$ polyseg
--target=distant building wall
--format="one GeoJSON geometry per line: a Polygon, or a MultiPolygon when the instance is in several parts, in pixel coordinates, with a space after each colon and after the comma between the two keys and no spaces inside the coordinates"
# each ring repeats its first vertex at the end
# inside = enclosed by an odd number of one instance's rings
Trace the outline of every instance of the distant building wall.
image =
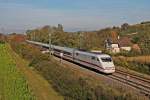
{"type": "Polygon", "coordinates": [[[112,48],[111,52],[112,51],[114,53],[119,53],[120,52],[120,48],[112,48]]]}
{"type": "Polygon", "coordinates": [[[122,50],[131,51],[131,47],[120,47],[122,50]]]}
{"type": "Polygon", "coordinates": [[[111,44],[111,48],[119,48],[119,45],[117,44],[111,44]]]}
{"type": "Polygon", "coordinates": [[[102,53],[102,51],[100,50],[91,50],[91,52],[96,53],[102,53]]]}
{"type": "Polygon", "coordinates": [[[111,44],[107,47],[107,51],[108,50],[113,53],[119,53],[120,51],[119,45],[117,43],[113,43],[111,44]]]}

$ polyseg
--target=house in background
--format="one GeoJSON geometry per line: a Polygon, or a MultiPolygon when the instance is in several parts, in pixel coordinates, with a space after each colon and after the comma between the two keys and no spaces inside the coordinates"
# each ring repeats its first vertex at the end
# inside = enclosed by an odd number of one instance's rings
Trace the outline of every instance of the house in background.
{"type": "Polygon", "coordinates": [[[119,53],[120,51],[119,45],[116,41],[116,43],[111,40],[112,39],[108,39],[106,40],[105,41],[105,48],[113,53],[119,53]]]}
{"type": "Polygon", "coordinates": [[[131,51],[132,43],[131,42],[131,38],[127,37],[122,37],[118,39],[118,43],[121,50],[130,51],[131,51]]]}
{"type": "Polygon", "coordinates": [[[127,51],[131,51],[132,47],[130,46],[132,46],[131,39],[128,37],[121,37],[121,39],[118,35],[118,39],[114,41],[113,40],[109,38],[110,39],[105,40],[105,45],[106,49],[113,53],[118,53],[122,51],[122,50],[127,51]]]}
{"type": "Polygon", "coordinates": [[[114,53],[119,53],[120,51],[119,45],[116,43],[112,43],[111,46],[111,51],[114,53]]]}

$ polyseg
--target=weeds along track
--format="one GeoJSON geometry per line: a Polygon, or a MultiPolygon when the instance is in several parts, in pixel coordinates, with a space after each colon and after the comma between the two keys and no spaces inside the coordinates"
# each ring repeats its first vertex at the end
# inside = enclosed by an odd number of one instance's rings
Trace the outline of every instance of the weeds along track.
{"type": "Polygon", "coordinates": [[[117,71],[113,74],[108,76],[109,77],[120,82],[128,85],[135,88],[136,89],[140,92],[144,94],[145,94],[145,95],[150,97],[150,79],[137,75],[126,72],[119,70],[115,70],[117,71]]]}

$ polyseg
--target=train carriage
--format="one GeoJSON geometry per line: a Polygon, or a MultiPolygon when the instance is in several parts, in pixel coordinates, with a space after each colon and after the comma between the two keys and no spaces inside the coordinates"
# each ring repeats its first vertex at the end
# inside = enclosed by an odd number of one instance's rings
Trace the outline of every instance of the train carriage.
{"type": "Polygon", "coordinates": [[[53,46],[52,48],[54,52],[54,55],[59,56],[60,56],[61,52],[63,54],[63,58],[68,60],[73,61],[73,53],[74,49],[70,48],[57,46],[53,46]]]}
{"type": "Polygon", "coordinates": [[[100,53],[98,54],[93,53],[89,52],[85,52],[77,50],[78,51],[73,52],[75,53],[74,56],[75,54],[74,59],[75,59],[74,61],[81,64],[86,66],[89,67],[99,70],[101,72],[107,73],[111,73],[115,72],[115,67],[113,63],[112,59],[109,55],[100,53]]]}
{"type": "MultiPolygon", "coordinates": [[[[59,46],[51,45],[52,50],[54,51],[54,55],[55,55],[60,57],[61,55],[59,54],[63,54],[62,58],[78,63],[86,66],[92,68],[99,70],[101,72],[109,74],[110,73],[114,73],[115,71],[115,67],[112,59],[109,55],[100,53],[96,54],[98,53],[95,53],[83,51],[78,50],[73,48],[63,47],[59,46]]],[[[38,42],[31,41],[27,41],[27,42],[37,45],[47,48],[49,48],[49,45],[47,44],[42,43],[38,42]]]]}

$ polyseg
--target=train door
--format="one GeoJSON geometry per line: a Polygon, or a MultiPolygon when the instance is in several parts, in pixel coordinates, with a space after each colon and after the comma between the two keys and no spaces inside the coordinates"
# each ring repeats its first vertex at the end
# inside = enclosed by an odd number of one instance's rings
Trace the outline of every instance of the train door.
{"type": "Polygon", "coordinates": [[[94,67],[96,66],[94,65],[98,65],[98,62],[96,57],[94,56],[91,57],[91,62],[94,67]]]}
{"type": "Polygon", "coordinates": [[[75,51],[74,49],[72,54],[73,62],[75,59],[75,51]]]}

